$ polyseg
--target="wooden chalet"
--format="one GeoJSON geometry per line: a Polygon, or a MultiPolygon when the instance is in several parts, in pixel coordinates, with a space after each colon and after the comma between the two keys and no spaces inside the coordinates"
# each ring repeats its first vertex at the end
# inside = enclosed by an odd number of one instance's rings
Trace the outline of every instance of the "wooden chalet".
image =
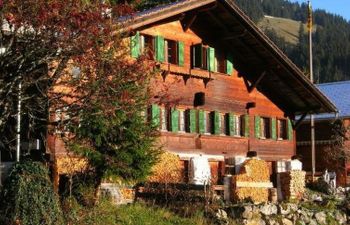
{"type": "MultiPolygon", "coordinates": [[[[316,152],[315,163],[317,175],[319,175],[326,170],[337,173],[337,184],[343,186],[350,185],[350,162],[340,155],[337,149],[340,140],[336,138],[335,121],[339,120],[338,127],[342,124],[346,131],[343,146],[345,151],[348,151],[347,155],[349,156],[350,146],[350,133],[349,129],[350,125],[350,81],[344,81],[342,82],[326,83],[317,85],[320,90],[335,104],[339,111],[337,114],[323,114],[315,116],[315,148],[316,152]]],[[[307,117],[302,123],[297,130],[297,154],[301,156],[301,159],[305,166],[305,171],[312,171],[311,163],[312,159],[311,160],[310,121],[307,117]]]]}
{"type": "Polygon", "coordinates": [[[270,162],[271,172],[274,171],[275,161],[289,159],[296,154],[295,128],[308,113],[329,113],[337,111],[335,106],[312,84],[298,67],[290,61],[284,53],[252,22],[232,0],[184,0],[137,13],[131,18],[122,18],[126,31],[130,32],[131,55],[136,58],[142,54],[147,54],[156,61],[160,72],[154,80],[153,87],[155,94],[149,112],[151,119],[158,125],[161,132],[161,142],[165,150],[178,155],[184,166],[184,178],[187,178],[188,161],[191,157],[200,155],[208,158],[211,168],[212,176],[218,178],[218,183],[227,171],[227,159],[237,156],[245,156],[248,151],[256,151],[259,157],[270,162]],[[294,120],[298,114],[302,118],[298,121],[294,120]]]}

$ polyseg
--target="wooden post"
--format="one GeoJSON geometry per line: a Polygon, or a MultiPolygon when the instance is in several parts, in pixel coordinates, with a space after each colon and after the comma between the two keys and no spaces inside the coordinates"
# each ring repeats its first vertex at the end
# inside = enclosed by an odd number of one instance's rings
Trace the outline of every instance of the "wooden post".
{"type": "MultiPolygon", "coordinates": [[[[313,83],[314,83],[313,71],[313,62],[312,35],[312,13],[311,0],[308,0],[308,24],[309,44],[309,54],[310,78],[310,82],[313,83]]],[[[314,182],[315,174],[315,163],[316,165],[315,158],[315,128],[314,115],[311,114],[310,116],[311,128],[311,147],[312,167],[312,179],[314,182]]]]}

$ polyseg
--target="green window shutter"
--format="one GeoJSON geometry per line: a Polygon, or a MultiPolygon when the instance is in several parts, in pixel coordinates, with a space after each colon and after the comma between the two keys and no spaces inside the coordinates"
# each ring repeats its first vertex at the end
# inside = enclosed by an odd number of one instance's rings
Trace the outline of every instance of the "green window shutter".
{"type": "Polygon", "coordinates": [[[152,125],[153,124],[155,126],[159,127],[160,125],[160,107],[157,105],[153,104],[151,107],[152,125]]]}
{"type": "Polygon", "coordinates": [[[214,72],[212,71],[216,71],[215,64],[215,49],[211,47],[208,47],[207,50],[207,60],[208,70],[214,72]]]}
{"type": "Polygon", "coordinates": [[[139,57],[140,55],[140,35],[138,31],[135,35],[130,37],[130,42],[131,56],[135,58],[139,57]]]}
{"type": "Polygon", "coordinates": [[[215,135],[221,134],[221,130],[220,115],[218,111],[214,111],[213,114],[213,123],[214,121],[213,126],[214,124],[213,129],[213,134],[217,134],[215,135]]]}
{"type": "Polygon", "coordinates": [[[164,38],[161,36],[156,36],[155,39],[155,46],[156,56],[156,60],[159,62],[164,62],[165,60],[164,51],[165,51],[164,47],[165,49],[165,45],[164,38]]]}
{"type": "Polygon", "coordinates": [[[178,132],[179,126],[179,111],[175,109],[171,109],[171,131],[174,132],[178,132]]]}
{"type": "Polygon", "coordinates": [[[180,66],[184,66],[184,42],[179,41],[177,47],[178,45],[178,65],[180,66]]]}
{"type": "Polygon", "coordinates": [[[288,125],[288,130],[287,134],[288,136],[288,140],[293,140],[293,130],[292,123],[290,119],[288,119],[288,123],[287,127],[288,125]]]}
{"type": "Polygon", "coordinates": [[[206,124],[205,117],[205,112],[202,110],[200,110],[198,114],[199,128],[199,133],[203,134],[204,133],[205,133],[206,124]]]}
{"type": "Polygon", "coordinates": [[[249,122],[250,120],[249,115],[244,115],[244,135],[245,137],[249,137],[250,129],[250,122],[249,122]]]}
{"type": "Polygon", "coordinates": [[[277,140],[276,124],[276,118],[272,118],[271,121],[271,137],[273,140],[277,140]]]}
{"type": "Polygon", "coordinates": [[[199,44],[192,46],[192,57],[193,55],[192,64],[193,64],[192,66],[196,68],[202,68],[203,66],[203,48],[202,44],[199,44]]]}
{"type": "Polygon", "coordinates": [[[261,126],[261,120],[260,116],[255,116],[255,138],[260,138],[261,126]]]}
{"type": "Polygon", "coordinates": [[[197,129],[196,128],[196,110],[192,109],[190,110],[189,111],[189,132],[192,133],[196,133],[197,129]]]}
{"type": "Polygon", "coordinates": [[[235,115],[231,113],[229,113],[228,116],[228,120],[229,124],[228,127],[228,131],[230,136],[234,136],[235,135],[235,131],[236,121],[234,117],[235,117],[235,115]]]}
{"type": "Polygon", "coordinates": [[[234,67],[233,66],[233,57],[231,53],[229,53],[228,55],[227,53],[226,66],[226,72],[228,75],[232,75],[234,67]]]}

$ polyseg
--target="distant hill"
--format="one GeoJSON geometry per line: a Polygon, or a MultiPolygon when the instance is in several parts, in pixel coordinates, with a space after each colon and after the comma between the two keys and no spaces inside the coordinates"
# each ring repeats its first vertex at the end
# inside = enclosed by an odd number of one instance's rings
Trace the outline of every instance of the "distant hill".
{"type": "Polygon", "coordinates": [[[279,37],[283,38],[286,42],[293,45],[297,45],[299,42],[299,32],[301,24],[303,24],[305,32],[307,31],[307,25],[302,23],[301,21],[296,21],[291,19],[276,17],[269,16],[265,15],[262,20],[261,19],[258,23],[258,27],[262,29],[262,30],[273,29],[279,37]]]}
{"type": "MultiPolygon", "coordinates": [[[[297,3],[293,3],[286,0],[234,0],[281,49],[303,70],[308,74],[308,42],[307,29],[305,23],[307,20],[307,7],[306,3],[301,4],[297,3]]],[[[320,83],[346,80],[350,80],[350,23],[341,16],[335,15],[322,10],[317,10],[313,12],[314,26],[313,30],[314,60],[314,74],[316,82],[320,83]]]]}

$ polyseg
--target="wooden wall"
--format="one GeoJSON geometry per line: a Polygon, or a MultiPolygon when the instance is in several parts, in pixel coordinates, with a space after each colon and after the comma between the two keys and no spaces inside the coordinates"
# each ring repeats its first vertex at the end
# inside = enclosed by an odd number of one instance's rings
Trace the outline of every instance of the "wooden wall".
{"type": "MultiPolygon", "coordinates": [[[[315,149],[316,153],[315,158],[316,168],[316,172],[324,172],[327,168],[329,172],[330,171],[337,171],[337,185],[346,185],[346,171],[345,169],[347,164],[349,165],[350,163],[340,160],[334,160],[328,155],[333,153],[331,139],[332,141],[332,128],[331,124],[333,120],[323,120],[321,121],[315,121],[315,138],[316,144],[315,149]]],[[[308,171],[312,171],[312,164],[310,135],[311,133],[310,122],[305,122],[298,128],[297,133],[297,154],[301,156],[302,161],[304,170],[308,171]]],[[[343,122],[345,127],[350,127],[350,119],[344,119],[343,122]]],[[[345,148],[350,149],[350,140],[345,141],[345,148]]]]}
{"type": "MultiPolygon", "coordinates": [[[[263,140],[254,138],[254,115],[278,118],[284,118],[284,113],[266,97],[262,94],[255,90],[249,93],[242,77],[240,77],[236,70],[231,76],[224,74],[211,72],[212,81],[205,85],[204,80],[200,78],[189,78],[186,83],[181,75],[170,74],[164,79],[160,75],[155,79],[153,84],[154,88],[155,102],[159,101],[163,104],[175,105],[180,108],[193,108],[194,96],[196,92],[205,92],[205,105],[196,108],[211,111],[218,111],[223,113],[227,113],[231,112],[239,114],[250,114],[250,137],[234,137],[209,135],[189,134],[174,134],[170,132],[164,132],[161,138],[162,142],[166,148],[188,151],[196,150],[204,152],[212,152],[216,154],[220,153],[228,156],[241,155],[245,155],[248,150],[252,150],[257,151],[259,156],[268,160],[273,161],[280,159],[290,159],[295,153],[295,141],[283,140],[263,140]],[[247,102],[256,102],[256,107],[247,111],[246,106],[247,102]]],[[[141,34],[146,34],[154,36],[160,35],[167,39],[181,41],[185,43],[185,71],[191,71],[191,50],[189,46],[200,43],[203,41],[190,29],[184,32],[179,21],[175,21],[145,29],[140,31],[141,34]]],[[[203,70],[203,77],[208,76],[208,72],[203,70]]],[[[174,68],[177,66],[169,65],[174,68]]]]}

